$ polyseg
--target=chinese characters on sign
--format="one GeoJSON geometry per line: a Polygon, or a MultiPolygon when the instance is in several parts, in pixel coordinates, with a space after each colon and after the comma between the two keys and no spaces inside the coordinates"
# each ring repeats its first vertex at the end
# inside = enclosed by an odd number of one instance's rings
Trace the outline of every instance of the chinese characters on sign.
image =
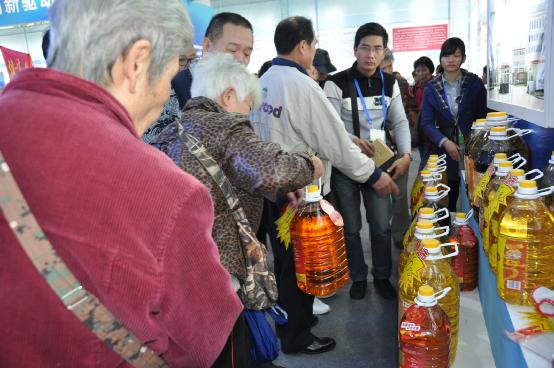
{"type": "Polygon", "coordinates": [[[0,26],[3,26],[47,20],[48,16],[48,10],[56,0],[0,0],[0,26]]]}
{"type": "Polygon", "coordinates": [[[0,46],[0,50],[4,59],[7,68],[10,79],[19,71],[27,68],[32,67],[32,62],[31,58],[29,54],[20,52],[13,50],[0,46]]]}
{"type": "Polygon", "coordinates": [[[413,27],[393,28],[393,47],[395,52],[433,50],[440,50],[442,44],[448,37],[448,24],[438,24],[440,25],[421,26],[413,27]]]}

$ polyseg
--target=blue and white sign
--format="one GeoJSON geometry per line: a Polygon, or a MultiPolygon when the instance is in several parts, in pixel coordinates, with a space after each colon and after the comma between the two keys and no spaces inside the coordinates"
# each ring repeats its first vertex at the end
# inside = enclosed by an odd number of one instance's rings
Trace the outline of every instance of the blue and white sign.
{"type": "Polygon", "coordinates": [[[0,26],[7,26],[24,23],[28,23],[42,21],[46,21],[48,18],[48,10],[55,0],[0,0],[0,26]]]}

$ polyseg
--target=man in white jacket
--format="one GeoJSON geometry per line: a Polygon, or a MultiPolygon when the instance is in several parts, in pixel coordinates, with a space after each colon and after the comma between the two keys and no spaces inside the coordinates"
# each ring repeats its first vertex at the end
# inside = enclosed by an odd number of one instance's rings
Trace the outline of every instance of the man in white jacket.
{"type": "MultiPolygon", "coordinates": [[[[287,151],[306,151],[318,155],[324,163],[326,170],[323,179],[323,195],[329,191],[329,181],[331,165],[338,168],[352,179],[364,185],[370,186],[383,196],[398,192],[398,188],[388,174],[375,167],[374,162],[369,158],[353,143],[337,113],[318,84],[307,75],[307,70],[312,64],[316,49],[317,41],[311,20],[301,17],[291,17],[280,22],[276,29],[274,39],[278,57],[272,60],[272,66],[260,80],[262,88],[263,100],[258,119],[254,123],[257,133],[263,138],[280,144],[287,151]]],[[[319,338],[310,333],[313,321],[312,311],[313,297],[302,292],[296,285],[293,251],[291,247],[286,248],[272,239],[272,244],[275,260],[275,273],[278,279],[280,304],[288,312],[288,322],[282,326],[277,326],[277,333],[281,340],[281,346],[284,353],[302,352],[309,354],[323,353],[332,349],[336,343],[331,337],[319,338]]],[[[278,215],[279,209],[288,202],[283,198],[274,205],[274,213],[278,215]]]]}

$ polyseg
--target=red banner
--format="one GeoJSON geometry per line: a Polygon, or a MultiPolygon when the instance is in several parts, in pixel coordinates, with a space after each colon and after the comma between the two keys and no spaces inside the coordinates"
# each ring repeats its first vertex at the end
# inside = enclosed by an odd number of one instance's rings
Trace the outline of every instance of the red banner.
{"type": "Polygon", "coordinates": [[[28,68],[32,67],[32,60],[29,54],[16,51],[0,46],[0,50],[2,53],[10,79],[19,71],[28,68]]]}
{"type": "Polygon", "coordinates": [[[393,28],[393,48],[394,52],[431,50],[440,50],[443,43],[448,37],[448,24],[441,24],[438,25],[398,28],[393,28]]]}

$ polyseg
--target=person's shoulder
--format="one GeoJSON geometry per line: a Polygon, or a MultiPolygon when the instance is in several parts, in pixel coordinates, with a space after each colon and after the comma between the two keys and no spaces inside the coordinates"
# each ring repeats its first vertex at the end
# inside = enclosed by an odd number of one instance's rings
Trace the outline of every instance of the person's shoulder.
{"type": "Polygon", "coordinates": [[[340,88],[344,87],[347,83],[348,79],[348,69],[346,69],[341,71],[331,75],[330,74],[326,82],[328,81],[332,82],[340,88]]]}

